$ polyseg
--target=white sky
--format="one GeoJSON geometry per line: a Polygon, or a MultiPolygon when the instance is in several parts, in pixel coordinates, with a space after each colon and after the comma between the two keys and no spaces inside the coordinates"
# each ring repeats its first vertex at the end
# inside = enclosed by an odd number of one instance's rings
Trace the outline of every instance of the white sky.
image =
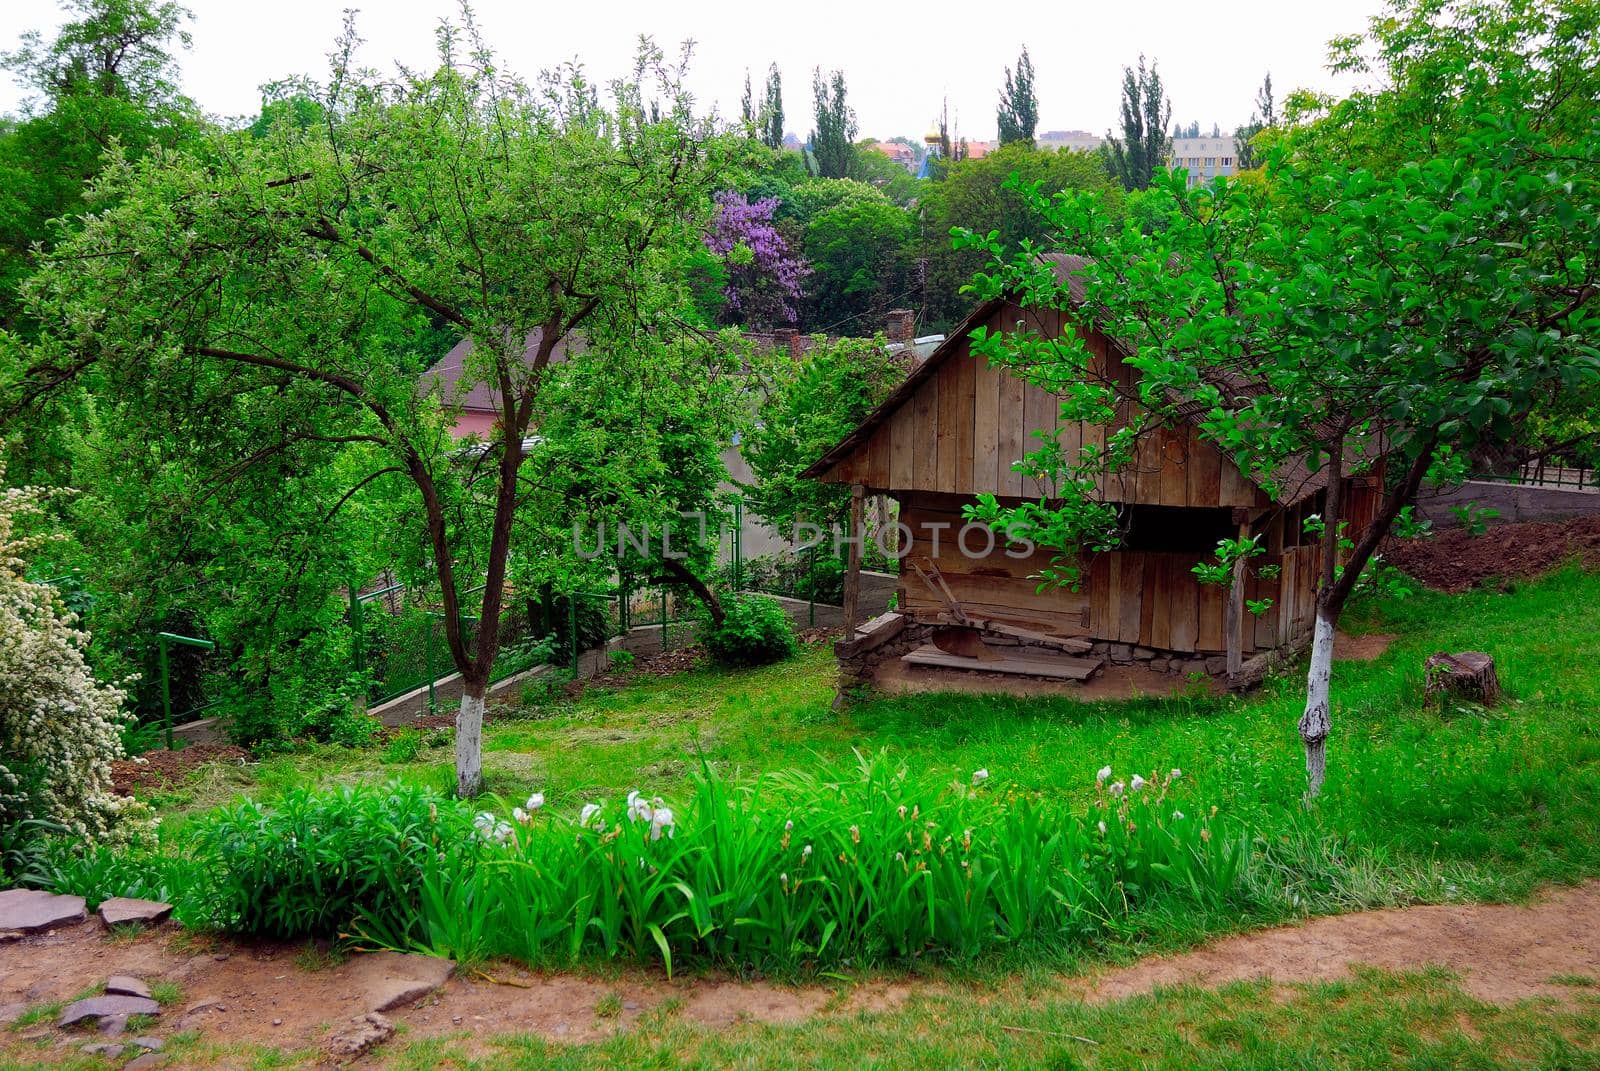
{"type": "MultiPolygon", "coordinates": [[[[1076,0],[1021,0],[1007,4],[793,0],[783,3],[653,0],[476,0],[475,11],[509,68],[528,75],[575,56],[599,79],[626,71],[638,33],[650,34],[670,52],[686,37],[697,42],[690,83],[699,98],[736,117],[747,66],[758,89],[770,62],[776,61],[784,75],[786,126],[803,138],[810,129],[810,72],[815,65],[843,68],[863,136],[920,138],[948,94],[953,123],[971,140],[992,140],[998,85],[1024,43],[1034,59],[1041,130],[1080,129],[1102,134],[1116,122],[1122,65],[1134,63],[1141,51],[1158,61],[1178,121],[1199,120],[1206,134],[1215,120],[1226,130],[1248,118],[1263,72],[1271,70],[1280,101],[1291,87],[1345,90],[1323,67],[1329,37],[1363,30],[1381,0],[1151,0],[1111,3],[1076,0]]],[[[337,0],[188,0],[194,49],[181,57],[186,92],[220,116],[251,114],[260,106],[259,85],[297,72],[321,76],[345,6],[337,0]]],[[[454,0],[347,0],[358,9],[366,63],[386,68],[392,60],[426,63],[437,19],[456,10],[454,0]]],[[[55,29],[63,15],[49,0],[8,0],[0,5],[0,48],[9,48],[27,28],[55,29]]],[[[0,73],[0,113],[17,111],[23,90],[0,73]]]]}

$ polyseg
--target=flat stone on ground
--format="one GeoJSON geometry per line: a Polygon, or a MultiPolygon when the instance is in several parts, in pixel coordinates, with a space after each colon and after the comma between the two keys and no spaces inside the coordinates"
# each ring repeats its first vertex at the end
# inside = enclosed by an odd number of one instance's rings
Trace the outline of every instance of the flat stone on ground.
{"type": "Polygon", "coordinates": [[[150,998],[151,994],[149,986],[141,979],[128,975],[114,975],[105,982],[105,990],[107,994],[116,995],[123,995],[150,998]]]}
{"type": "Polygon", "coordinates": [[[361,956],[352,961],[349,980],[360,992],[363,1005],[371,1011],[384,1012],[423,999],[445,984],[454,973],[455,961],[428,956],[393,952],[378,952],[361,956]]]}
{"type": "Polygon", "coordinates": [[[149,1036],[141,1036],[131,1039],[131,1045],[150,1052],[159,1052],[163,1047],[163,1043],[161,1039],[149,1036]]]}
{"type": "Polygon", "coordinates": [[[86,919],[85,904],[83,897],[53,894],[42,890],[10,889],[0,892],[0,931],[13,931],[26,934],[38,932],[59,926],[81,922],[86,919]]]}
{"type": "Polygon", "coordinates": [[[153,999],[122,995],[108,995],[88,998],[74,1002],[65,1008],[57,1022],[57,1027],[65,1027],[85,1020],[138,1014],[147,1015],[158,1015],[161,1007],[153,999]]]}
{"type": "Polygon", "coordinates": [[[153,925],[165,920],[173,910],[172,905],[160,902],[135,898],[115,897],[101,903],[97,912],[107,926],[137,923],[153,925]]]}
{"type": "Polygon", "coordinates": [[[169,1058],[165,1053],[147,1052],[124,1064],[122,1071],[151,1071],[166,1064],[169,1058]]]}
{"type": "Polygon", "coordinates": [[[353,1018],[347,1025],[329,1039],[327,1047],[330,1054],[336,1058],[354,1059],[392,1036],[396,1030],[393,1022],[379,1013],[370,1012],[353,1018]]]}

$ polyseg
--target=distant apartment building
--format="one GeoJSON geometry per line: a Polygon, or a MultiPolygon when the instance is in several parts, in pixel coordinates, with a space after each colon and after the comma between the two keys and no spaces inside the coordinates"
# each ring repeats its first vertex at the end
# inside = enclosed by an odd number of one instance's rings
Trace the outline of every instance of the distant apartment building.
{"type": "Polygon", "coordinates": [[[1209,182],[1219,176],[1236,174],[1237,169],[1235,140],[1231,134],[1213,136],[1172,138],[1168,168],[1185,168],[1188,173],[1188,185],[1193,186],[1209,182]]]}
{"type": "Polygon", "coordinates": [[[1098,150],[1104,140],[1102,136],[1080,130],[1054,130],[1044,132],[1036,136],[1036,144],[1043,149],[1086,151],[1098,150]]]}

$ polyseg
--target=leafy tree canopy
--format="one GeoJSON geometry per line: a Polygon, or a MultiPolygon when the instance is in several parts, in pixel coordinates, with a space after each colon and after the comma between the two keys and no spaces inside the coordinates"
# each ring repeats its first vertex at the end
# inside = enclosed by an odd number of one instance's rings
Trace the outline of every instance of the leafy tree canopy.
{"type": "MultiPolygon", "coordinates": [[[[1557,397],[1600,397],[1600,291],[1594,220],[1600,217],[1600,152],[1593,5],[1567,0],[1397,0],[1360,41],[1341,42],[1335,55],[1370,54],[1387,87],[1355,94],[1283,135],[1269,151],[1259,180],[1188,189],[1177,177],[1157,178],[1151,197],[1164,202],[1162,229],[1117,224],[1092,194],[1031,198],[1063,250],[1084,256],[1082,305],[1029,245],[1014,253],[982,236],[966,236],[993,256],[996,268],[974,283],[982,294],[1018,293],[1026,304],[1056,308],[1122,342],[1141,376],[1125,431],[1072,457],[1048,446],[1034,462],[1056,478],[1059,498],[1017,513],[986,499],[978,513],[1002,522],[1034,522],[1062,552],[1063,580],[1078,549],[1114,542],[1117,515],[1097,491],[1098,477],[1129,463],[1136,437],[1185,413],[1260,480],[1285,491],[1289,472],[1324,472],[1327,480],[1315,638],[1302,731],[1312,796],[1320,790],[1330,714],[1327,686],[1334,624],[1380,543],[1430,471],[1445,471],[1450,459],[1516,434],[1519,423],[1557,397]],[[1385,495],[1375,522],[1363,531],[1345,531],[1338,492],[1341,474],[1372,471],[1386,463],[1385,495]]],[[[1127,402],[1093,374],[1092,355],[1076,332],[1054,341],[1024,332],[981,337],[976,348],[1063,393],[1066,418],[1104,420],[1127,402]]]]}

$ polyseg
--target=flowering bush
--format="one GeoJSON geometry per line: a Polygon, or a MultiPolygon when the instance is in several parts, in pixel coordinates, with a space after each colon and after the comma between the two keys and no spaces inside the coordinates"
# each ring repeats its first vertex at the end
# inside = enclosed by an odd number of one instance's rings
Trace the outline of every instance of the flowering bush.
{"type": "Polygon", "coordinates": [[[120,843],[149,833],[149,809],[113,791],[110,762],[123,756],[122,731],[129,718],[122,706],[123,691],[95,679],[83,655],[88,640],[51,586],[26,579],[26,557],[40,545],[41,537],[26,538],[17,530],[24,517],[41,515],[45,490],[31,488],[0,489],[0,833],[7,834],[39,820],[61,827],[76,840],[120,843]]]}
{"type": "Polygon", "coordinates": [[[704,239],[707,250],[722,258],[728,281],[723,291],[730,322],[761,325],[794,323],[798,316],[796,305],[803,294],[803,282],[810,272],[804,261],[790,254],[790,246],[772,219],[780,201],[776,197],[751,201],[736,191],[723,191],[714,197],[715,209],[711,229],[704,239]]]}

